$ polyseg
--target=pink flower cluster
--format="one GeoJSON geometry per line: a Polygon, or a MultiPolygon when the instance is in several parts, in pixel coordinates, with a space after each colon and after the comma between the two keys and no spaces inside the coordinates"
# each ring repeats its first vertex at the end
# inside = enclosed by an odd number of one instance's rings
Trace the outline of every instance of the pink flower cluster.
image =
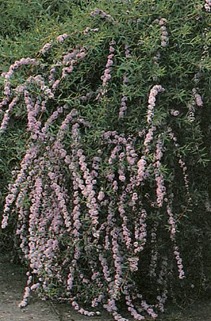
{"type": "Polygon", "coordinates": [[[86,35],[89,34],[91,32],[98,32],[99,30],[99,28],[94,28],[86,27],[84,31],[82,32],[86,35]]]}
{"type": "MultiPolygon", "coordinates": [[[[135,232],[134,230],[135,242],[133,243],[134,249],[134,254],[136,254],[144,250],[144,248],[146,243],[147,231],[147,223],[146,225],[147,213],[146,211],[143,207],[140,214],[139,212],[139,218],[135,224],[135,232]]],[[[141,204],[140,205],[141,207],[141,204]]]]}
{"type": "MultiPolygon", "coordinates": [[[[64,54],[63,61],[63,65],[66,67],[63,67],[62,72],[62,79],[64,78],[73,71],[74,65],[81,59],[85,58],[86,54],[86,52],[85,48],[81,48],[80,50],[76,49],[75,49],[71,52],[65,55],[64,54]]],[[[54,89],[58,86],[57,83],[54,83],[53,87],[54,89]]]]}
{"type": "Polygon", "coordinates": [[[174,254],[176,259],[178,270],[179,275],[179,279],[181,279],[185,278],[185,272],[184,272],[182,260],[180,254],[178,247],[178,246],[175,245],[174,248],[174,254]]]}
{"type": "Polygon", "coordinates": [[[203,105],[203,101],[201,95],[200,96],[197,92],[197,89],[195,88],[194,87],[192,91],[195,101],[195,102],[198,107],[202,107],[203,105]]]}
{"type": "Polygon", "coordinates": [[[145,156],[142,156],[140,160],[137,163],[137,168],[138,166],[137,173],[137,184],[139,185],[146,177],[146,163],[147,163],[145,159],[145,156]]]}
{"type": "Polygon", "coordinates": [[[162,17],[159,21],[160,28],[161,32],[161,45],[162,47],[166,47],[168,45],[169,39],[167,28],[166,26],[167,20],[163,18],[162,17]]]}
{"type": "Polygon", "coordinates": [[[114,45],[115,45],[115,41],[111,41],[110,43],[109,50],[109,54],[107,58],[106,68],[105,68],[103,76],[101,77],[102,81],[102,89],[100,90],[98,95],[97,98],[98,99],[102,97],[106,94],[107,90],[108,83],[111,79],[111,75],[112,67],[114,63],[114,54],[115,50],[114,45]]]}
{"type": "Polygon", "coordinates": [[[49,52],[52,47],[53,43],[51,42],[44,44],[44,46],[40,49],[39,53],[40,51],[40,54],[44,55],[49,52]]]}
{"type": "Polygon", "coordinates": [[[63,34],[56,37],[58,38],[56,38],[59,43],[61,43],[65,41],[69,36],[69,35],[65,33],[66,34],[63,34]]]}
{"type": "MultiPolygon", "coordinates": [[[[127,109],[127,104],[126,104],[128,100],[129,99],[125,96],[123,96],[121,100],[121,105],[119,113],[119,118],[123,118],[125,113],[127,109]]],[[[124,84],[126,83],[124,78],[123,82],[124,84]]]]}
{"type": "Polygon", "coordinates": [[[207,12],[211,12],[211,0],[205,0],[205,2],[204,7],[207,12]]]}
{"type": "Polygon", "coordinates": [[[172,109],[171,108],[170,113],[171,115],[175,117],[177,117],[180,113],[178,110],[172,109]]]}
{"type": "Polygon", "coordinates": [[[104,19],[110,22],[113,22],[114,20],[112,16],[104,11],[100,9],[97,8],[91,12],[90,15],[90,16],[94,17],[98,16],[102,19],[104,19]]]}
{"type": "Polygon", "coordinates": [[[147,118],[147,123],[150,124],[152,123],[154,114],[154,109],[156,101],[156,96],[160,93],[164,92],[164,88],[160,85],[154,85],[150,91],[149,97],[148,100],[147,118]]]}

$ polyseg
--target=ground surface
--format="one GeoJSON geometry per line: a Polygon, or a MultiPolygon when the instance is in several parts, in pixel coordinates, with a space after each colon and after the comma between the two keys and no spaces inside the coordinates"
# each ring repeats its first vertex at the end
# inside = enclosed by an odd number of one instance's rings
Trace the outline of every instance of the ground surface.
{"type": "MultiPolygon", "coordinates": [[[[20,309],[18,306],[22,298],[23,291],[25,284],[25,272],[19,265],[11,263],[7,256],[0,256],[0,321],[87,321],[111,321],[112,319],[108,314],[104,314],[100,317],[89,318],[81,316],[74,311],[66,304],[56,304],[49,301],[42,301],[35,297],[32,298],[30,304],[24,309],[20,309]]],[[[184,310],[179,310],[179,307],[172,308],[164,315],[157,320],[162,321],[211,321],[211,300],[202,303],[196,302],[191,306],[184,310]]]]}

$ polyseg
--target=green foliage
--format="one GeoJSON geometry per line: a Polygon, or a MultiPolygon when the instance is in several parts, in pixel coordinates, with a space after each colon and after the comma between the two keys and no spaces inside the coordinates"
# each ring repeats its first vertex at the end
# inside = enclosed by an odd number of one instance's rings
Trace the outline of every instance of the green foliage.
{"type": "MultiPolygon", "coordinates": [[[[156,202],[154,167],[156,144],[159,138],[165,147],[162,163],[159,169],[164,178],[169,194],[174,194],[173,210],[178,229],[177,242],[183,255],[184,265],[187,272],[187,279],[181,284],[186,286],[186,293],[193,292],[197,295],[202,289],[202,285],[210,280],[210,272],[206,260],[210,260],[210,228],[210,217],[209,208],[211,179],[209,171],[210,164],[211,114],[209,107],[210,97],[210,79],[211,61],[208,48],[210,41],[210,16],[203,8],[203,1],[195,0],[190,2],[170,0],[98,1],[28,1],[24,3],[18,1],[8,2],[0,0],[2,22],[5,29],[0,33],[1,41],[1,52],[0,57],[2,71],[7,71],[10,64],[24,56],[36,57],[38,64],[34,66],[24,66],[17,70],[10,80],[12,91],[11,98],[15,97],[15,86],[27,83],[27,77],[41,75],[47,85],[51,87],[48,79],[51,69],[55,67],[55,77],[61,81],[54,93],[54,97],[46,100],[43,91],[36,83],[26,84],[32,100],[46,101],[46,110],[39,113],[39,121],[44,125],[49,116],[60,106],[65,106],[65,110],[58,119],[50,126],[49,131],[52,141],[37,142],[40,154],[45,155],[46,145],[51,148],[62,123],[71,110],[76,109],[84,123],[80,130],[81,142],[90,169],[93,157],[101,153],[102,163],[99,170],[100,184],[96,189],[104,188],[108,197],[115,200],[119,197],[106,180],[105,173],[111,169],[117,175],[120,163],[116,160],[110,167],[109,158],[114,146],[102,141],[102,132],[116,131],[125,137],[131,137],[139,158],[144,154],[144,137],[151,127],[146,120],[149,107],[150,90],[159,84],[166,90],[157,95],[152,124],[156,127],[155,139],[150,142],[151,151],[145,156],[149,164],[147,184],[140,188],[139,192],[143,197],[144,205],[149,212],[147,222],[148,242],[145,250],[139,276],[123,272],[124,276],[137,281],[139,287],[146,288],[146,295],[151,298],[153,286],[153,280],[147,278],[150,256],[155,249],[151,249],[150,237],[154,224],[158,224],[158,235],[156,247],[159,253],[158,265],[161,265],[162,257],[166,254],[171,257],[172,245],[169,239],[171,228],[166,217],[166,208],[153,208],[151,203],[156,202]],[[86,56],[75,64],[73,71],[62,79],[62,73],[65,67],[63,60],[66,54],[73,52],[76,48],[85,50],[86,56]],[[106,84],[106,92],[99,100],[97,95],[102,93],[102,83],[111,44],[115,49],[112,66],[110,72],[111,78],[106,84]],[[122,98],[127,96],[127,109],[123,118],[118,117],[122,98]],[[90,14],[96,7],[107,13],[107,18],[90,14]],[[55,37],[66,32],[69,36],[62,44],[55,37]],[[51,46],[50,50],[43,54],[40,50],[47,41],[51,46]],[[196,102],[196,97],[203,99],[203,106],[196,102]],[[182,159],[186,163],[182,168],[177,161],[182,159]],[[166,32],[169,39],[163,45],[161,40],[166,38],[166,32]],[[130,51],[129,55],[124,54],[127,46],[130,51]],[[190,290],[193,283],[195,291],[190,290]],[[122,81],[127,75],[127,82],[122,81]]],[[[3,208],[3,202],[7,193],[7,184],[13,181],[11,170],[18,167],[30,144],[34,141],[30,133],[26,131],[28,113],[24,99],[20,94],[20,99],[11,113],[10,123],[6,132],[0,135],[0,181],[1,185],[0,208],[3,208]]],[[[86,198],[82,196],[81,203],[84,210],[83,219],[84,236],[80,241],[84,258],[82,266],[86,266],[94,253],[90,249],[89,258],[84,248],[90,233],[90,221],[86,215],[86,198]]],[[[172,296],[183,293],[175,278],[177,268],[174,259],[170,258],[168,287],[172,288],[172,296]]],[[[66,258],[69,263],[74,251],[68,235],[64,233],[59,242],[63,252],[61,262],[66,258]]],[[[72,190],[69,186],[71,178],[68,166],[58,159],[49,161],[57,161],[61,169],[61,180],[71,195],[72,190]]],[[[55,296],[60,294],[60,288],[65,287],[43,270],[43,278],[49,278],[49,287],[46,291],[55,296]]],[[[91,298],[95,298],[97,290],[78,284],[75,291],[82,294],[82,301],[86,301],[87,290],[91,298]]],[[[63,144],[66,151],[71,154],[71,147],[74,142],[69,129],[66,134],[63,144]]],[[[31,201],[29,196],[25,198],[23,208],[30,211],[31,201]]],[[[126,203],[131,222],[135,220],[134,214],[126,203]]],[[[3,90],[4,80],[2,76],[1,83],[1,100],[5,97],[3,90]]],[[[101,215],[102,223],[107,214],[105,208],[101,215]]],[[[16,225],[17,215],[12,218],[12,228],[16,225]]],[[[8,106],[3,106],[1,121],[8,106]]],[[[124,184],[119,181],[120,191],[124,190],[124,184]]],[[[46,181],[47,169],[41,172],[46,181]]],[[[64,266],[64,277],[68,269],[64,266]]],[[[129,164],[125,160],[124,169],[129,164]]],[[[129,256],[125,248],[124,255],[129,256]]],[[[126,181],[130,178],[128,171],[126,181]]],[[[114,210],[118,214],[117,206],[114,210]]]]}
{"type": "Polygon", "coordinates": [[[72,9],[75,5],[83,7],[83,1],[73,1],[65,0],[61,1],[37,0],[28,0],[24,1],[18,0],[0,0],[0,9],[1,27],[0,36],[4,38],[11,38],[13,39],[18,36],[27,31],[32,31],[40,23],[44,20],[54,22],[62,22],[68,17],[70,18],[72,15],[72,9]]]}
{"type": "Polygon", "coordinates": [[[35,55],[42,45],[54,36],[64,32],[67,28],[67,24],[70,25],[72,21],[72,16],[76,10],[82,9],[88,5],[90,1],[76,0],[72,1],[68,0],[59,1],[37,0],[29,0],[25,1],[17,0],[0,0],[0,19],[1,23],[0,38],[0,70],[9,65],[15,60],[27,55],[35,55]],[[66,23],[66,29],[64,26],[66,23]]]}

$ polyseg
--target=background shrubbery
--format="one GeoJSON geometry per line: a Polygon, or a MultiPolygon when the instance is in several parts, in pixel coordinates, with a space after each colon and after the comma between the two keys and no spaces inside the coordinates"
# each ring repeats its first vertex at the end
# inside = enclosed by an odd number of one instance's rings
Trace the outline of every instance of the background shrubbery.
{"type": "Polygon", "coordinates": [[[28,285],[25,295],[27,300],[31,279],[44,295],[62,299],[71,298],[73,306],[77,309],[77,302],[89,307],[90,301],[98,299],[118,319],[115,308],[111,305],[126,302],[132,315],[136,316],[131,300],[137,301],[139,290],[143,296],[141,308],[153,316],[151,306],[144,303],[145,298],[161,311],[167,292],[170,297],[180,297],[183,302],[187,297],[199,295],[208,286],[210,279],[210,136],[210,69],[211,65],[209,53],[210,33],[209,29],[210,17],[201,0],[195,0],[188,4],[184,1],[143,1],[136,1],[57,1],[28,1],[28,5],[17,1],[0,3],[2,20],[5,26],[0,35],[2,46],[0,57],[2,71],[1,86],[1,122],[5,117],[9,103],[18,96],[18,101],[9,115],[10,119],[8,126],[0,135],[0,181],[1,185],[0,206],[2,213],[6,203],[9,209],[4,209],[4,223],[9,213],[9,233],[1,232],[2,241],[10,237],[11,243],[15,243],[22,261],[30,265],[28,285]],[[45,134],[42,130],[51,115],[55,116],[45,134]],[[27,160],[33,148],[37,149],[35,159],[27,160]],[[11,71],[14,75],[7,74],[9,67],[15,60],[19,60],[11,71]],[[36,63],[19,59],[24,57],[36,58],[36,63]],[[76,210],[76,205],[80,207],[77,219],[73,214],[76,210]],[[65,124],[71,111],[70,125],[65,124]],[[118,289],[118,295],[112,292],[111,287],[118,289]],[[146,161],[146,168],[142,167],[141,159],[146,161]],[[94,205],[97,213],[91,216],[94,205]],[[48,250],[55,254],[53,258],[49,255],[48,250]],[[106,263],[110,274],[106,276],[106,263]],[[183,265],[186,276],[183,280],[183,265]],[[61,128],[65,128],[61,139],[61,128]],[[18,183],[17,177],[24,177],[18,183]],[[41,278],[38,285],[36,277],[41,278]],[[133,178],[136,183],[131,187],[133,178]],[[141,235],[136,235],[136,228],[141,235]]]}

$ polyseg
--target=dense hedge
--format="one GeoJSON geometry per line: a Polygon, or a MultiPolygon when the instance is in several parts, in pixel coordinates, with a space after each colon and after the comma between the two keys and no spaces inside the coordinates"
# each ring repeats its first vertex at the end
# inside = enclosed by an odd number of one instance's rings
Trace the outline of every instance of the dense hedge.
{"type": "MultiPolygon", "coordinates": [[[[140,320],[147,314],[154,318],[163,309],[167,298],[179,293],[180,286],[197,293],[209,278],[209,245],[204,249],[210,237],[209,169],[210,149],[210,111],[208,106],[210,98],[210,59],[208,47],[210,39],[209,1],[195,0],[188,4],[184,1],[107,1],[73,2],[69,9],[71,17],[61,11],[61,16],[55,14],[59,9],[50,2],[48,21],[54,18],[55,30],[49,30],[48,42],[43,45],[45,34],[41,35],[38,42],[44,46],[32,57],[18,59],[7,68],[3,67],[2,80],[0,125],[1,157],[0,177],[2,185],[2,227],[14,232],[13,236],[21,258],[28,266],[28,279],[23,300],[19,306],[25,306],[31,290],[36,290],[42,295],[60,300],[69,300],[74,308],[84,315],[95,315],[97,306],[102,306],[110,312],[116,320],[124,319],[118,310],[125,304],[133,318],[140,320]],[[64,32],[55,36],[56,31],[64,32]]],[[[34,21],[18,39],[32,39],[39,21],[34,21]]],[[[47,2],[43,1],[40,14],[47,2]]]]}

